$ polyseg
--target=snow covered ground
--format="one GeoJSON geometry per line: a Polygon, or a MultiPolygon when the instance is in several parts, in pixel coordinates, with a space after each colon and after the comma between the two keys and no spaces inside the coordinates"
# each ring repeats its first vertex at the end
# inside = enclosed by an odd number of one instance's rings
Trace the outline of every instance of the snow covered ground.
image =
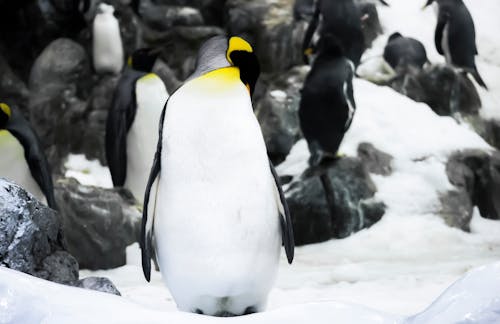
{"type": "MultiPolygon", "coordinates": [[[[372,175],[378,189],[377,196],[389,206],[381,222],[348,238],[297,248],[294,264],[290,267],[283,257],[277,283],[270,296],[268,312],[228,321],[236,323],[251,322],[268,323],[328,323],[397,323],[402,316],[410,316],[424,310],[449,286],[472,268],[500,261],[500,222],[483,219],[476,210],[469,233],[448,227],[437,214],[439,192],[451,189],[445,173],[444,164],[449,154],[456,149],[474,148],[491,149],[484,141],[464,124],[457,124],[452,118],[436,116],[426,105],[413,102],[388,88],[379,87],[362,80],[355,80],[355,93],[358,110],[340,151],[348,155],[355,155],[358,144],[365,141],[394,156],[394,173],[388,177],[372,175]]],[[[219,319],[177,312],[173,301],[158,272],[153,272],[151,284],[145,283],[140,265],[140,254],[137,244],[128,248],[128,265],[117,269],[97,272],[81,271],[81,277],[93,275],[109,277],[123,294],[120,298],[53,285],[2,269],[0,275],[0,323],[10,322],[4,311],[17,303],[27,303],[37,296],[39,301],[31,303],[33,319],[47,309],[52,313],[44,323],[96,322],[113,314],[117,323],[161,322],[192,323],[200,321],[219,323],[219,319]],[[16,288],[25,293],[16,300],[16,288]]],[[[500,12],[500,0],[464,0],[475,19],[479,52],[478,67],[491,91],[479,90],[483,101],[483,117],[500,118],[500,21],[495,13],[500,12]]],[[[365,54],[365,58],[380,56],[388,36],[395,31],[417,38],[425,44],[431,62],[445,62],[434,48],[435,13],[433,9],[420,10],[425,0],[393,0],[389,8],[379,7],[379,14],[386,33],[374,42],[374,47],[365,54]]],[[[482,313],[500,317],[500,264],[478,270],[459,290],[448,292],[449,300],[472,297],[483,294],[491,297],[484,306],[495,311],[482,313]]],[[[110,186],[97,164],[85,165],[81,157],[72,157],[68,163],[68,176],[77,174],[81,183],[110,186]]],[[[285,162],[277,168],[279,173],[297,175],[305,168],[308,154],[305,142],[300,141],[285,162]]],[[[451,306],[438,303],[413,322],[426,323],[440,311],[442,316],[457,315],[475,304],[469,301],[451,306]]],[[[441,317],[436,323],[454,323],[451,317],[441,317]]],[[[486,323],[494,322],[491,317],[481,319],[486,323]]],[[[470,319],[479,318],[472,313],[470,319]]]]}

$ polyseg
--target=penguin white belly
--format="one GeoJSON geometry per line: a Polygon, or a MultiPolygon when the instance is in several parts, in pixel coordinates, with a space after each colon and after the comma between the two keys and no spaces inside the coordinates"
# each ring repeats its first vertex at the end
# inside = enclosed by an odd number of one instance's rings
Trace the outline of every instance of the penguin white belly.
{"type": "Polygon", "coordinates": [[[0,130],[0,150],[1,154],[0,159],[0,176],[9,180],[17,184],[33,195],[36,198],[43,203],[46,204],[46,198],[35,179],[33,178],[24,154],[24,149],[20,142],[9,132],[6,130],[0,130]]]}
{"type": "Polygon", "coordinates": [[[103,73],[110,72],[116,74],[120,72],[124,63],[124,55],[118,20],[113,15],[114,8],[105,4],[100,4],[100,10],[104,11],[96,15],[93,24],[93,60],[95,70],[99,73],[103,73]]]}
{"type": "MultiPolygon", "coordinates": [[[[126,180],[123,186],[130,190],[139,203],[143,204],[144,195],[158,141],[158,126],[162,110],[168,98],[168,93],[161,79],[154,74],[148,74],[136,81],[136,97],[137,107],[134,120],[127,135],[127,161],[126,180]]],[[[152,199],[154,199],[154,192],[152,192],[152,199]]]]}
{"type": "Polygon", "coordinates": [[[250,306],[255,312],[263,309],[277,272],[281,243],[280,227],[274,180],[271,174],[265,145],[261,131],[252,109],[250,98],[244,85],[240,82],[238,72],[238,79],[229,81],[223,88],[218,87],[220,80],[212,80],[205,76],[188,82],[171,97],[167,107],[163,133],[162,163],[154,226],[157,255],[163,277],[180,309],[193,312],[199,310],[206,314],[212,315],[223,312],[242,314],[250,306]],[[205,88],[204,82],[215,86],[205,88]]]}
{"type": "Polygon", "coordinates": [[[449,24],[450,23],[446,24],[443,31],[442,44],[442,48],[445,55],[445,59],[447,64],[453,64],[450,50],[449,41],[449,24]]]}

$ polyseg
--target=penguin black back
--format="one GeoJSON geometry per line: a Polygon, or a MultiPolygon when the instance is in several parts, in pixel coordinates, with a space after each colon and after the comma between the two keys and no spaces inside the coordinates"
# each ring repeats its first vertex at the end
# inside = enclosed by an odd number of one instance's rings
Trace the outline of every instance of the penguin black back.
{"type": "Polygon", "coordinates": [[[410,66],[412,66],[421,69],[428,60],[425,48],[422,43],[415,39],[407,37],[403,37],[400,33],[396,32],[390,36],[384,50],[383,57],[393,69],[405,69],[410,66]]]}
{"type": "Polygon", "coordinates": [[[361,25],[361,14],[358,7],[354,4],[353,0],[317,0],[313,18],[309,26],[304,39],[303,48],[305,50],[311,46],[312,37],[316,30],[320,21],[321,15],[320,38],[327,34],[329,34],[337,39],[344,52],[345,56],[353,62],[356,67],[359,63],[363,52],[365,48],[364,41],[364,37],[361,25]]]}
{"type": "Polygon", "coordinates": [[[321,163],[324,157],[334,158],[346,131],[349,127],[354,113],[355,106],[352,83],[354,72],[353,63],[343,56],[343,50],[336,37],[327,34],[320,40],[319,53],[304,84],[299,110],[299,118],[302,131],[308,143],[311,154],[310,164],[315,165],[321,163]]]}

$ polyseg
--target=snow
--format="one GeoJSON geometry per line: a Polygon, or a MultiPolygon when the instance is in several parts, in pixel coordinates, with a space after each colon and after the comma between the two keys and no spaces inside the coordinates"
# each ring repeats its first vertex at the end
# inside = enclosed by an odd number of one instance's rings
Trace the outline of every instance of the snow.
{"type": "Polygon", "coordinates": [[[95,186],[106,188],[112,188],[113,185],[110,172],[108,168],[101,165],[98,160],[89,160],[82,154],[69,154],[64,165],[66,169],[65,177],[70,178],[74,178],[84,185],[95,186]]]}
{"type": "Polygon", "coordinates": [[[0,267],[0,323],[49,323],[53,324],[66,323],[190,323],[290,323],[331,323],[333,318],[338,323],[395,324],[404,323],[454,323],[467,321],[469,323],[493,323],[498,317],[500,310],[500,262],[472,270],[446,290],[439,298],[424,311],[408,318],[390,314],[354,304],[334,301],[324,302],[311,302],[281,307],[270,311],[240,317],[226,318],[209,317],[195,314],[152,309],[118,296],[58,284],[40,279],[6,268],[0,267]]]}

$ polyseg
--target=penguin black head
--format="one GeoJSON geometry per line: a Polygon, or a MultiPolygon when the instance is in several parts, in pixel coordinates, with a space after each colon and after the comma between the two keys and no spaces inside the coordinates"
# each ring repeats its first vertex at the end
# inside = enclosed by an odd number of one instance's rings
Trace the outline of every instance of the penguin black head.
{"type": "Polygon", "coordinates": [[[260,65],[257,57],[253,51],[252,46],[242,38],[234,36],[229,39],[226,54],[227,60],[233,65],[240,69],[240,77],[242,81],[248,89],[251,95],[253,95],[256,83],[260,73],[260,65]]]}
{"type": "Polygon", "coordinates": [[[3,103],[0,103],[0,130],[3,129],[5,129],[10,118],[12,113],[10,108],[7,104],[3,103]]]}
{"type": "Polygon", "coordinates": [[[157,49],[147,48],[140,48],[142,49],[135,50],[129,58],[128,63],[129,67],[139,71],[146,72],[151,72],[152,69],[159,54],[159,52],[157,49]]]}
{"type": "Polygon", "coordinates": [[[396,33],[391,34],[388,39],[388,42],[390,42],[395,39],[403,37],[399,32],[394,32],[396,33]]]}
{"type": "Polygon", "coordinates": [[[207,40],[200,48],[198,54],[195,72],[191,75],[189,80],[214,70],[233,66],[239,68],[240,72],[240,78],[249,91],[250,95],[253,94],[258,77],[260,73],[260,65],[258,59],[253,50],[252,46],[242,38],[235,36],[228,38],[221,36],[216,36],[207,40]]]}

